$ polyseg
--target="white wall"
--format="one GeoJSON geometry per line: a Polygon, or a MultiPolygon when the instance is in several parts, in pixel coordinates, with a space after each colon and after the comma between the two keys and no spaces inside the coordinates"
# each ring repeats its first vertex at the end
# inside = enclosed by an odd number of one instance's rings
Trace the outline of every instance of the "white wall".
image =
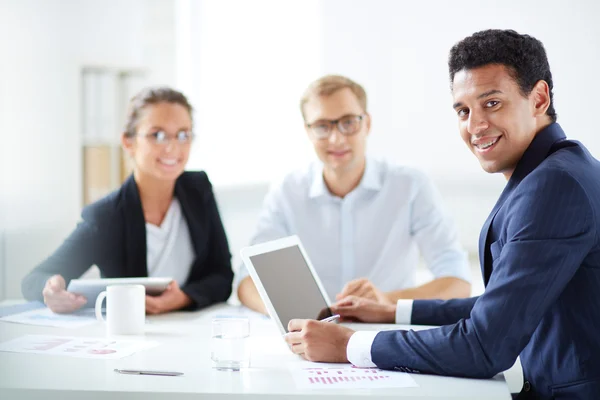
{"type": "Polygon", "coordinates": [[[326,73],[344,74],[363,84],[369,95],[369,110],[373,116],[373,133],[368,147],[371,154],[420,167],[440,179],[458,180],[465,177],[486,181],[487,177],[459,138],[449,87],[447,59],[450,46],[473,32],[488,28],[509,28],[538,37],[546,46],[555,81],[556,106],[560,122],[570,135],[585,142],[593,153],[600,154],[600,141],[589,127],[594,124],[593,95],[600,87],[600,80],[590,79],[600,67],[600,2],[591,0],[528,2],[517,0],[471,2],[465,6],[443,0],[414,2],[390,0],[329,0],[325,1],[223,0],[217,1],[193,1],[190,7],[189,62],[187,90],[197,106],[200,137],[189,167],[206,169],[217,183],[228,184],[270,181],[276,166],[284,171],[305,162],[307,149],[298,107],[299,97],[310,81],[326,73]]]}
{"type": "Polygon", "coordinates": [[[228,242],[232,256],[232,265],[235,272],[241,264],[240,250],[249,244],[250,238],[255,229],[263,199],[268,189],[268,184],[251,184],[249,185],[244,185],[220,187],[215,187],[215,194],[223,224],[227,233],[228,242]]]}
{"type": "Polygon", "coordinates": [[[559,1],[527,1],[515,0],[470,2],[466,4],[437,0],[415,2],[386,0],[373,1],[357,0],[330,0],[321,2],[323,10],[323,58],[324,72],[346,74],[367,86],[374,121],[370,149],[371,153],[404,163],[416,165],[445,180],[470,178],[480,180],[488,179],[459,138],[450,94],[447,67],[448,52],[453,44],[476,31],[491,28],[512,29],[535,36],[545,44],[555,83],[556,107],[560,122],[569,135],[585,142],[594,154],[600,154],[600,139],[590,127],[595,125],[594,96],[600,89],[600,81],[592,78],[600,68],[600,2],[591,0],[559,1]]]}
{"type": "Polygon", "coordinates": [[[592,127],[596,127],[595,94],[600,92],[600,80],[594,78],[600,70],[600,1],[578,0],[567,2],[556,0],[542,2],[514,0],[470,2],[466,4],[435,0],[417,2],[386,0],[328,0],[321,2],[323,27],[322,61],[323,73],[338,73],[352,77],[367,88],[373,123],[368,152],[374,155],[400,163],[416,166],[428,172],[440,189],[457,223],[463,244],[472,253],[476,253],[479,230],[505,183],[501,176],[491,176],[482,171],[478,163],[459,137],[449,86],[447,59],[450,48],[458,41],[476,31],[489,28],[512,29],[533,35],[542,41],[546,47],[555,84],[555,101],[560,123],[570,137],[583,141],[596,157],[600,156],[600,138],[592,127]]]}
{"type": "MultiPolygon", "coordinates": [[[[206,1],[194,2],[189,14],[197,23],[191,33],[189,48],[191,63],[189,91],[198,107],[200,139],[190,162],[191,168],[205,168],[216,186],[268,182],[275,176],[311,159],[297,105],[301,93],[310,81],[326,73],[344,74],[363,84],[367,90],[373,123],[368,152],[372,155],[424,169],[438,186],[457,224],[463,244],[472,254],[476,253],[479,230],[505,184],[501,175],[491,176],[482,171],[477,161],[460,140],[449,87],[447,56],[452,45],[473,32],[488,28],[509,28],[538,37],[546,46],[555,82],[555,100],[560,122],[571,137],[582,140],[594,154],[600,155],[600,140],[594,133],[593,95],[600,89],[600,81],[591,79],[600,68],[600,2],[590,0],[531,2],[517,0],[471,2],[466,6],[442,0],[415,2],[388,0],[332,0],[312,2],[288,2],[224,0],[217,3],[206,1]],[[291,71],[290,63],[302,63],[306,71],[286,81],[285,73],[291,71]],[[261,122],[266,119],[274,121],[263,133],[261,122]]],[[[227,201],[236,214],[246,207],[249,222],[259,211],[244,203],[227,201]]],[[[228,235],[249,237],[251,229],[240,229],[239,223],[228,235]]],[[[232,252],[237,255],[237,239],[232,241],[232,252]]],[[[230,207],[222,207],[224,214],[230,207]]]]}
{"type": "MultiPolygon", "coordinates": [[[[0,229],[0,299],[5,299],[6,285],[7,279],[5,275],[6,273],[6,269],[4,264],[5,262],[5,234],[4,229],[0,229]]],[[[0,186],[1,189],[5,186],[0,186]]],[[[0,221],[4,221],[1,218],[0,221]]]]}
{"type": "Polygon", "coordinates": [[[198,134],[189,163],[190,169],[204,169],[215,182],[222,185],[233,185],[270,182],[292,167],[302,165],[313,155],[305,136],[299,109],[299,98],[307,83],[319,74],[321,35],[320,1],[314,0],[218,0],[200,0],[191,2],[189,17],[191,21],[188,76],[179,77],[190,84],[186,89],[196,109],[195,124],[198,134]]]}
{"type": "Polygon", "coordinates": [[[448,49],[465,36],[483,28],[511,28],[537,36],[546,45],[555,81],[556,106],[560,122],[571,137],[581,139],[597,157],[600,153],[600,139],[594,134],[595,94],[600,90],[600,81],[594,78],[600,66],[600,2],[590,0],[526,2],[516,0],[471,2],[467,6],[440,0],[413,2],[386,0],[292,0],[284,2],[269,0],[175,0],[0,0],[0,78],[0,297],[20,297],[20,278],[59,244],[76,223],[81,205],[81,157],[79,151],[79,67],[89,63],[148,67],[149,83],[167,83],[184,91],[196,106],[199,138],[190,167],[207,169],[215,187],[236,266],[239,262],[239,249],[248,243],[270,179],[313,157],[304,135],[297,101],[308,82],[325,73],[343,73],[362,83],[368,91],[373,128],[368,150],[371,154],[425,169],[438,185],[456,221],[464,244],[474,254],[479,229],[503,186],[502,177],[486,175],[459,139],[451,104],[446,66],[448,49]]]}
{"type": "Polygon", "coordinates": [[[144,43],[143,0],[78,1],[72,0],[0,0],[0,50],[3,55],[0,73],[1,101],[0,105],[2,169],[5,173],[2,189],[2,209],[6,211],[4,217],[5,253],[3,259],[5,267],[3,285],[6,297],[20,297],[20,281],[23,275],[52,251],[75,225],[80,212],[82,187],[81,179],[80,124],[80,66],[93,64],[127,66],[140,66],[144,61],[143,47],[144,43]]]}

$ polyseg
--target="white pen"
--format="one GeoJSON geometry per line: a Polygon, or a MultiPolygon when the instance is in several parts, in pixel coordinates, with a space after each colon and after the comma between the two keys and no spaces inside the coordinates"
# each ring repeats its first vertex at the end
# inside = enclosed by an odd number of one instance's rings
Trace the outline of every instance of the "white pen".
{"type": "Polygon", "coordinates": [[[339,314],[336,314],[329,317],[325,318],[319,321],[322,322],[334,322],[338,320],[339,320],[340,316],[339,314]]]}
{"type": "Polygon", "coordinates": [[[136,370],[118,369],[114,369],[115,372],[123,374],[142,375],[146,375],[169,376],[179,376],[183,375],[183,372],[160,371],[152,370],[136,370]]]}

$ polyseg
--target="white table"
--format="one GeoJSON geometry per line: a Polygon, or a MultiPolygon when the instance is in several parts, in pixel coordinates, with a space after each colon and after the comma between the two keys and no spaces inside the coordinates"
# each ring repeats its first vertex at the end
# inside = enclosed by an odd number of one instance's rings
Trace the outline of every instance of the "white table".
{"type": "MultiPolygon", "coordinates": [[[[258,317],[251,318],[251,341],[254,345],[250,368],[239,372],[228,372],[213,370],[210,358],[210,321],[214,315],[240,311],[232,306],[220,305],[195,313],[178,313],[149,317],[145,338],[160,342],[158,346],[118,360],[97,360],[45,355],[0,352],[0,399],[14,399],[23,400],[32,398],[55,399],[138,399],[142,400],[167,399],[231,399],[236,398],[253,399],[303,397],[313,399],[355,399],[367,396],[412,399],[511,399],[503,374],[489,380],[481,380],[412,374],[418,388],[341,390],[297,390],[286,364],[303,362],[289,351],[274,324],[269,320],[258,317]],[[185,374],[179,377],[140,376],[116,374],[113,368],[150,369],[181,371],[185,374]]],[[[0,342],[28,334],[41,334],[71,336],[103,336],[105,331],[100,323],[77,329],[64,329],[23,325],[0,322],[0,342]]],[[[351,328],[364,330],[399,329],[407,326],[354,324],[351,328]]]]}

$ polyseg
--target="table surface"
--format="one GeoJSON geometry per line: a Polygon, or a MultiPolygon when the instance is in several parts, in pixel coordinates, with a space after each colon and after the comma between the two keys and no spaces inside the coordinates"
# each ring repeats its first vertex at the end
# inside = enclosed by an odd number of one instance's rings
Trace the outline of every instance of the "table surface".
{"type": "MultiPolygon", "coordinates": [[[[503,373],[487,380],[457,378],[418,374],[411,375],[420,387],[410,388],[298,390],[288,369],[289,364],[300,366],[304,361],[290,352],[273,322],[239,307],[222,304],[197,312],[181,312],[148,317],[144,339],[160,342],[157,346],[118,360],[97,360],[45,355],[0,352],[0,398],[22,400],[32,398],[57,399],[171,399],[228,398],[260,399],[304,396],[313,399],[353,399],[367,396],[386,397],[399,397],[405,399],[511,399],[503,373]],[[213,368],[210,356],[210,322],[215,315],[239,313],[250,315],[252,356],[250,368],[238,372],[218,371],[213,368]],[[173,377],[124,375],[113,372],[114,368],[168,370],[185,372],[183,376],[173,377]]],[[[76,329],[66,329],[16,324],[0,321],[0,342],[28,334],[39,334],[86,337],[105,336],[105,327],[99,323],[76,329]]],[[[427,327],[392,325],[352,324],[352,328],[357,330],[422,329],[427,327]]]]}

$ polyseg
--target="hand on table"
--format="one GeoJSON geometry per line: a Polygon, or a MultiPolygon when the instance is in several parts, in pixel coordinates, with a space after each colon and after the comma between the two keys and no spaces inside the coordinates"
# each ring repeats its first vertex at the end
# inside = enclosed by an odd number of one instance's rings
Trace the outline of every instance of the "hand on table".
{"type": "Polygon", "coordinates": [[[349,296],[330,306],[333,314],[339,314],[342,319],[347,320],[356,320],[367,323],[395,323],[396,304],[382,303],[365,298],[353,296],[349,296]]]}
{"type": "Polygon", "coordinates": [[[50,310],[56,313],[69,313],[77,310],[84,306],[87,302],[85,296],[73,293],[67,292],[65,279],[60,275],[54,275],[48,279],[42,292],[45,304],[47,305],[50,310]]]}
{"type": "Polygon", "coordinates": [[[351,281],[346,284],[340,293],[336,295],[336,300],[340,300],[349,296],[354,296],[369,299],[384,304],[392,304],[392,303],[385,294],[375,286],[372,282],[365,278],[360,278],[351,281]]]}
{"type": "Polygon", "coordinates": [[[346,349],[350,338],[355,331],[337,324],[329,322],[322,322],[314,320],[308,320],[294,319],[289,322],[288,327],[288,333],[284,335],[284,339],[290,346],[292,352],[301,356],[307,360],[312,361],[342,363],[347,363],[346,349]]]}
{"type": "Polygon", "coordinates": [[[158,296],[150,296],[146,295],[146,314],[158,314],[181,309],[187,306],[191,303],[191,299],[181,290],[176,281],[172,281],[164,292],[158,296]]]}

